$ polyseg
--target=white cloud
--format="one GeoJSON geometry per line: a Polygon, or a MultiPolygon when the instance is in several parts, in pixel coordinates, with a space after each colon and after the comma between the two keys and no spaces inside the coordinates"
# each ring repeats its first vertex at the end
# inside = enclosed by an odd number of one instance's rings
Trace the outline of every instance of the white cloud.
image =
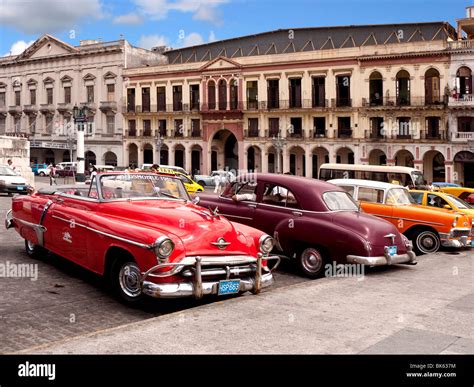
{"type": "Polygon", "coordinates": [[[168,44],[168,40],[165,36],[161,35],[142,35],[140,38],[138,43],[138,47],[141,47],[147,49],[151,49],[152,47],[161,46],[167,46],[168,44]]]}
{"type": "Polygon", "coordinates": [[[212,30],[210,33],[207,41],[203,37],[202,35],[196,32],[192,32],[184,36],[184,38],[179,40],[176,45],[178,47],[183,48],[181,47],[186,47],[204,44],[210,42],[216,41],[216,37],[214,32],[212,30]]]}
{"type": "Polygon", "coordinates": [[[193,18],[196,20],[208,21],[217,24],[222,24],[222,16],[217,7],[222,4],[228,3],[231,0],[177,0],[173,2],[170,0],[135,0],[135,3],[143,13],[153,20],[160,20],[166,18],[169,11],[173,10],[176,11],[188,13],[193,13],[193,18]]]}
{"type": "Polygon", "coordinates": [[[76,0],[36,0],[32,1],[20,0],[1,0],[0,13],[0,24],[8,26],[25,33],[30,34],[34,34],[51,33],[70,29],[74,29],[75,23],[84,18],[99,18],[103,16],[101,0],[82,0],[79,2],[76,0]]]}
{"type": "Polygon", "coordinates": [[[34,43],[34,40],[29,41],[31,42],[26,42],[22,40],[20,40],[12,44],[12,45],[9,51],[5,56],[14,55],[18,55],[24,52],[30,45],[34,43]]]}
{"type": "Polygon", "coordinates": [[[137,25],[142,24],[143,20],[141,16],[137,14],[132,12],[127,14],[121,15],[118,16],[113,19],[113,23],[116,24],[120,24],[137,25]]]}
{"type": "Polygon", "coordinates": [[[213,42],[217,40],[216,36],[214,32],[215,31],[211,31],[208,38],[208,42],[213,42]]]}

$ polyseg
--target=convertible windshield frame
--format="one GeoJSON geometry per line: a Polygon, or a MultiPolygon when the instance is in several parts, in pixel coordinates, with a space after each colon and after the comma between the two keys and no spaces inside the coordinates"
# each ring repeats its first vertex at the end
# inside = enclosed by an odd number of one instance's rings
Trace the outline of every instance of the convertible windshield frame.
{"type": "Polygon", "coordinates": [[[103,174],[97,175],[96,182],[98,195],[101,202],[126,201],[149,200],[155,200],[192,201],[182,181],[178,177],[145,172],[143,173],[103,174]],[[176,188],[179,196],[175,196],[169,193],[167,194],[160,195],[159,191],[155,191],[154,188],[163,189],[155,184],[153,184],[153,191],[157,196],[147,194],[141,195],[136,195],[121,197],[107,197],[104,190],[103,179],[110,179],[110,181],[116,181],[125,183],[134,181],[135,180],[141,183],[148,181],[152,182],[165,181],[170,181],[174,184],[176,184],[176,188]]]}

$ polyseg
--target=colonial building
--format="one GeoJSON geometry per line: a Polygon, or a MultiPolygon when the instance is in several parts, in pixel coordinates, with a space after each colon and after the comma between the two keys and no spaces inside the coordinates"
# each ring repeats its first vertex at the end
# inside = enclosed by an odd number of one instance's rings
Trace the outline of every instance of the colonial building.
{"type": "Polygon", "coordinates": [[[132,67],[166,62],[162,56],[150,51],[133,47],[124,39],[112,42],[82,41],[79,46],[72,46],[49,35],[45,35],[40,38],[20,55],[0,58],[0,135],[28,137],[31,143],[30,160],[35,163],[68,161],[70,157],[69,149],[75,146],[75,134],[71,116],[73,107],[87,105],[90,112],[88,121],[85,125],[86,135],[85,146],[87,163],[123,165],[123,118],[118,104],[122,97],[123,85],[122,71],[125,66],[132,67]]]}
{"type": "Polygon", "coordinates": [[[138,164],[155,162],[180,165],[190,171],[203,173],[225,168],[246,170],[290,172],[316,178],[319,166],[324,162],[361,163],[414,166],[423,171],[427,180],[463,180],[463,175],[454,173],[453,161],[463,150],[472,155],[472,146],[456,140],[463,136],[450,118],[453,77],[452,55],[456,50],[458,35],[455,28],[444,22],[427,23],[308,28],[274,31],[164,52],[169,64],[124,70],[127,83],[124,89],[125,162],[138,164]]]}

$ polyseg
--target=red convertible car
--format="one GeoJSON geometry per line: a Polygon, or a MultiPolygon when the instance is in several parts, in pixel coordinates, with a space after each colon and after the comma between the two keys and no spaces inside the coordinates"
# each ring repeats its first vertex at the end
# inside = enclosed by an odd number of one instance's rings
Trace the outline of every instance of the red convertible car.
{"type": "Polygon", "coordinates": [[[334,261],[338,263],[356,263],[371,266],[388,265],[400,263],[416,264],[416,257],[412,250],[411,242],[405,237],[389,222],[361,212],[356,202],[342,189],[332,184],[313,179],[287,175],[269,174],[249,174],[238,177],[236,182],[228,184],[220,196],[209,194],[199,194],[203,206],[219,209],[220,213],[232,220],[260,229],[273,236],[275,240],[275,247],[287,257],[296,258],[303,274],[312,278],[321,277],[327,263],[334,261]]]}
{"type": "Polygon", "coordinates": [[[231,222],[216,212],[201,207],[191,200],[181,181],[175,177],[146,173],[122,173],[99,173],[90,185],[60,186],[40,190],[30,196],[13,198],[12,209],[7,213],[6,228],[14,227],[25,240],[26,252],[30,255],[39,255],[47,250],[64,257],[108,279],[121,297],[127,301],[133,302],[145,295],[162,298],[193,296],[198,299],[207,294],[225,295],[248,291],[256,293],[273,283],[273,276],[267,265],[267,259],[278,259],[269,255],[273,247],[273,239],[265,233],[247,226],[231,222]]]}

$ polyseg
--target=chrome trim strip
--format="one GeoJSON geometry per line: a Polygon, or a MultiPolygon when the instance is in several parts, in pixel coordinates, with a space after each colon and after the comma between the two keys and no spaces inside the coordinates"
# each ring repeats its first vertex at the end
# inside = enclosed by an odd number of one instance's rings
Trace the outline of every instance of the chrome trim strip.
{"type": "Polygon", "coordinates": [[[227,217],[231,217],[241,219],[253,220],[253,218],[240,216],[228,214],[220,213],[221,216],[227,217]]]}
{"type": "Polygon", "coordinates": [[[13,217],[12,219],[24,225],[25,226],[33,228],[36,234],[38,241],[38,245],[42,247],[44,246],[44,234],[47,230],[48,229],[44,226],[39,224],[33,223],[13,217]]]}

